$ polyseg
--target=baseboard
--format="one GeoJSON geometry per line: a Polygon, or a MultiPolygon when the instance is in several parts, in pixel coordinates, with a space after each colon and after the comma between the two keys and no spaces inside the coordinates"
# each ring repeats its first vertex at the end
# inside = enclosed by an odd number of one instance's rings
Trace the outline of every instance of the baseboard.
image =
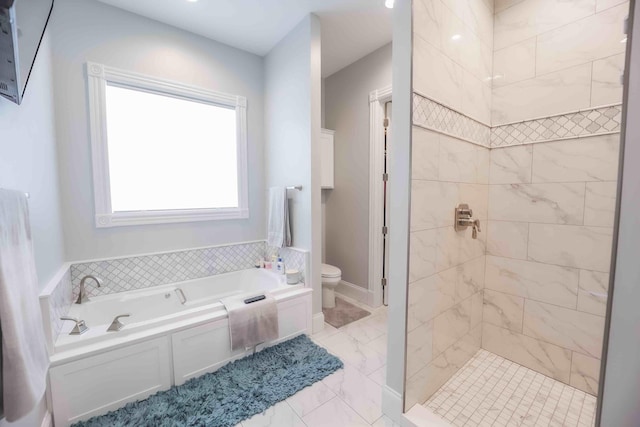
{"type": "Polygon", "coordinates": [[[341,281],[336,288],[336,293],[340,294],[353,299],[359,302],[367,305],[373,308],[374,297],[373,292],[366,288],[361,287],[347,281],[341,280],[341,281]]]}
{"type": "Polygon", "coordinates": [[[403,403],[401,394],[392,389],[385,384],[382,388],[382,413],[385,415],[397,424],[404,427],[412,427],[403,416],[403,403]]]}
{"type": "Polygon", "coordinates": [[[51,411],[47,410],[44,415],[41,425],[41,427],[53,427],[53,423],[51,411]]]}
{"type": "Polygon", "coordinates": [[[315,334],[321,332],[324,328],[324,314],[321,312],[313,315],[312,322],[312,334],[315,334]]]}

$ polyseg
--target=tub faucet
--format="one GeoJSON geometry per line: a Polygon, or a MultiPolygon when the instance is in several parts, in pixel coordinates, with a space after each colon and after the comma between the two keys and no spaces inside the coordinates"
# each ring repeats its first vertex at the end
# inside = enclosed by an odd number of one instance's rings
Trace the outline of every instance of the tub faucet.
{"type": "Polygon", "coordinates": [[[89,279],[93,279],[99,287],[103,284],[102,280],[92,275],[86,275],[81,279],[80,284],[79,294],[77,299],[74,303],[79,304],[85,303],[90,301],[87,295],[85,288],[85,282],[89,279]]]}

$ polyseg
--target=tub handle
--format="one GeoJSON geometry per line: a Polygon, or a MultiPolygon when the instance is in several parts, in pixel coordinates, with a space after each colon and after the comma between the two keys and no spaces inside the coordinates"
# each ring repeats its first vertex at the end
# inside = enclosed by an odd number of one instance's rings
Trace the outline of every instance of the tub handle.
{"type": "Polygon", "coordinates": [[[120,331],[125,325],[121,322],[118,320],[123,317],[128,317],[131,315],[129,314],[122,314],[117,316],[116,316],[107,330],[108,331],[112,332],[116,331],[120,331]]]}
{"type": "Polygon", "coordinates": [[[69,334],[70,335],[79,335],[89,330],[89,329],[86,325],[85,321],[76,318],[66,317],[62,317],[59,319],[64,320],[66,320],[75,322],[75,325],[69,334]]]}
{"type": "Polygon", "coordinates": [[[182,289],[180,288],[176,288],[175,291],[179,298],[182,305],[184,305],[187,301],[187,299],[182,289]]]}

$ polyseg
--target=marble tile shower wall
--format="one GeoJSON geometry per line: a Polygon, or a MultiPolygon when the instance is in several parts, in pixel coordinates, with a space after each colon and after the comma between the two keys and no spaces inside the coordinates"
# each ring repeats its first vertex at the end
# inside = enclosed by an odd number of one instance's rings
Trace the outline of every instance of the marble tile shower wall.
{"type": "Polygon", "coordinates": [[[411,215],[407,357],[407,408],[426,400],[476,353],[481,344],[481,332],[485,260],[485,235],[487,212],[489,149],[414,125],[413,132],[412,200],[411,215]],[[463,202],[471,205],[475,217],[480,219],[482,231],[477,240],[471,239],[471,229],[457,233],[453,226],[453,208],[463,202]]]}
{"type": "Polygon", "coordinates": [[[623,32],[623,22],[628,13],[629,5],[628,0],[497,0],[495,6],[493,57],[492,124],[494,126],[620,103],[622,91],[620,76],[624,67],[625,36],[623,32]]]}
{"type": "Polygon", "coordinates": [[[482,347],[497,354],[592,394],[596,394],[601,356],[610,263],[618,165],[619,134],[492,149],[489,186],[487,254],[484,299],[482,347]]]}
{"type": "Polygon", "coordinates": [[[414,0],[414,25],[413,84],[414,91],[486,125],[490,125],[491,117],[491,87],[493,32],[493,0],[462,1],[458,0],[414,0]]]}
{"type": "Polygon", "coordinates": [[[460,203],[469,203],[484,230],[486,225],[488,188],[493,28],[493,1],[414,0],[414,40],[413,59],[414,117],[412,159],[410,257],[407,356],[406,408],[425,401],[478,351],[481,344],[481,333],[485,259],[485,234],[481,233],[478,240],[471,239],[471,230],[456,232],[453,226],[453,210],[460,203]]]}

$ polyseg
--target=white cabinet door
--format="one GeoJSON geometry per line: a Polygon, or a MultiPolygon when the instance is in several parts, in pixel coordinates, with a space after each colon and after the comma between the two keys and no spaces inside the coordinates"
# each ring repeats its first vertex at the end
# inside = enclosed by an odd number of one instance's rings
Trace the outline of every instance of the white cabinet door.
{"type": "Polygon", "coordinates": [[[216,370],[228,362],[232,357],[242,355],[243,351],[232,352],[231,349],[228,319],[224,319],[188,329],[183,331],[177,332],[172,335],[172,342],[175,384],[180,385],[190,379],[216,370]]]}
{"type": "Polygon", "coordinates": [[[123,406],[129,402],[143,399],[159,391],[169,389],[172,384],[172,374],[169,341],[168,337],[161,337],[55,367],[50,369],[50,381],[55,427],[64,427],[123,406]]]}
{"type": "Polygon", "coordinates": [[[334,131],[325,129],[322,129],[321,136],[321,189],[330,189],[334,188],[334,131]]]}

